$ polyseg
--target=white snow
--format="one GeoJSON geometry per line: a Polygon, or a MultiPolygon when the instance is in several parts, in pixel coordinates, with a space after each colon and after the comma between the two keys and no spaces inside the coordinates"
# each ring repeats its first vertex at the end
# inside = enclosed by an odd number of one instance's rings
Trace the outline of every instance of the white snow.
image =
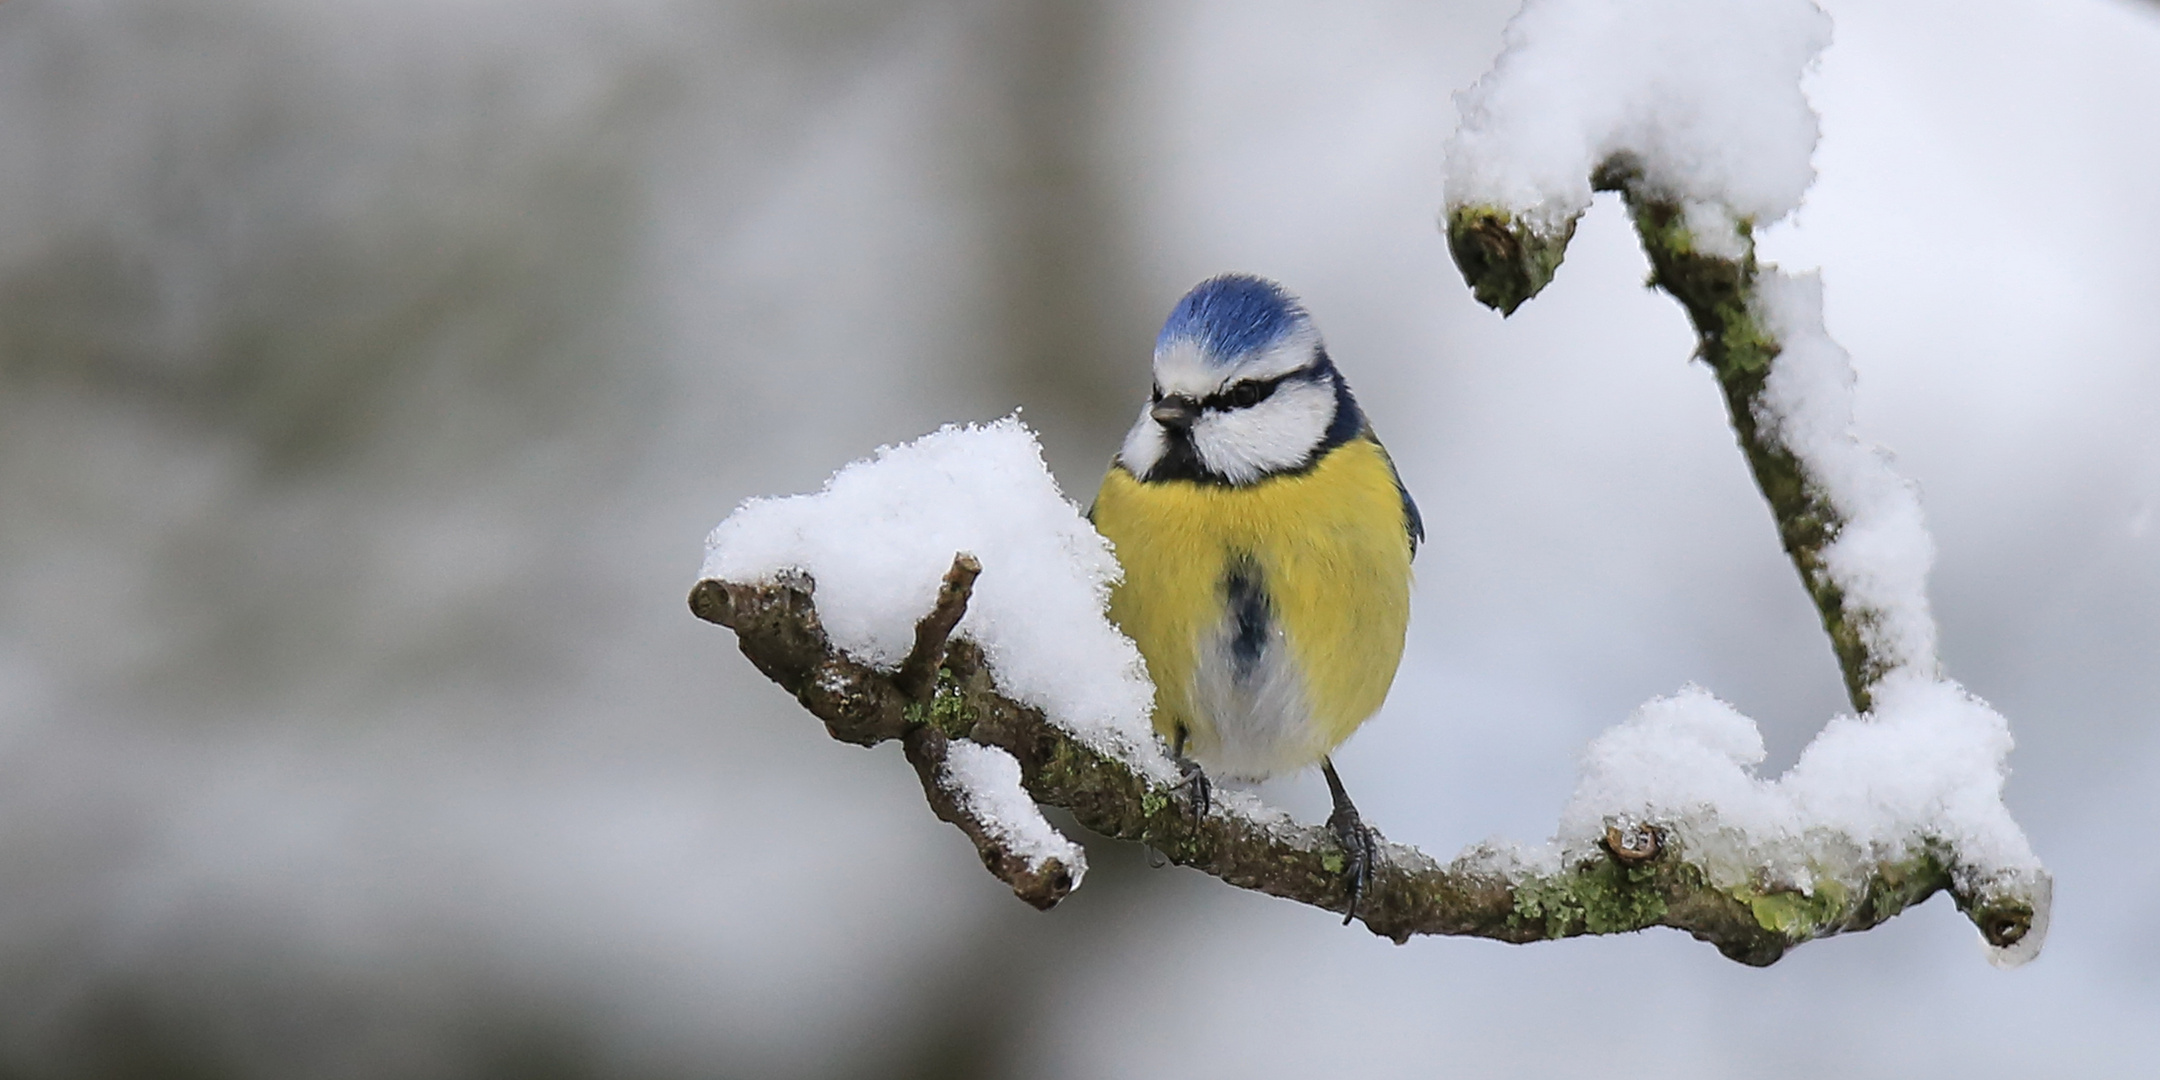
{"type": "Polygon", "coordinates": [[[1158,749],[1150,724],[1153,692],[1137,650],[1105,617],[1108,589],[1122,573],[1109,545],[1061,493],[1045,466],[1033,433],[1015,416],[987,424],[951,425],[904,445],[884,448],[837,471],[820,493],[747,501],[711,532],[702,576],[736,582],[769,581],[790,568],[808,572],[815,581],[818,613],[835,646],[882,666],[898,666],[912,646],[915,622],[928,612],[956,552],[971,552],[983,566],[957,634],[981,645],[1003,693],[1042,709],[1049,719],[1093,748],[1119,757],[1154,779],[1170,783],[1177,774],[1158,749]]]}
{"type": "Polygon", "coordinates": [[[1039,870],[1048,860],[1056,859],[1070,869],[1072,886],[1077,889],[1086,869],[1083,849],[1056,831],[1043,816],[1024,786],[1018,760],[1001,748],[959,739],[950,741],[939,779],[942,786],[1007,849],[1027,860],[1031,869],[1039,870]]]}
{"type": "MultiPolygon", "coordinates": [[[[1915,844],[1937,839],[1955,847],[1966,886],[2007,882],[2038,889],[2045,919],[2045,872],[2001,799],[2012,742],[2004,717],[1954,683],[1898,672],[1875,685],[1876,708],[1865,717],[1840,716],[1832,720],[1781,778],[1765,779],[1755,774],[1765,751],[1756,723],[1694,685],[1643,705],[1629,720],[1595,739],[1586,752],[1580,780],[1562,815],[1557,841],[1564,851],[1588,851],[1612,821],[1655,822],[1673,830],[1687,858],[1704,868],[1712,884],[1728,888],[1776,883],[1812,893],[1826,878],[1855,887],[1868,861],[1903,858],[1915,844]]],[[[2019,963],[2037,950],[2046,927],[2039,925],[2016,948],[1995,951],[1998,962],[2019,963]]]]}
{"type": "Polygon", "coordinates": [[[1800,89],[1800,77],[1830,41],[1829,17],[1809,0],[1527,0],[1504,34],[1503,48],[1488,74],[1456,99],[1462,122],[1448,148],[1446,194],[1450,206],[1489,205],[1510,209],[1545,231],[1559,229],[1589,206],[1591,170],[1617,151],[1636,155],[1652,188],[1685,201],[1719,203],[1763,226],[1793,210],[1814,178],[1811,155],[1819,135],[1818,119],[1800,89]]]}
{"type": "Polygon", "coordinates": [[[1740,232],[1738,220],[1730,209],[1722,204],[1697,200],[1682,202],[1683,219],[1692,241],[1693,251],[1733,261],[1743,260],[1750,252],[1751,240],[1740,232]]]}
{"type": "Polygon", "coordinates": [[[1929,676],[1936,674],[1936,631],[1926,593],[1926,579],[1935,555],[1915,488],[1892,470],[1884,452],[1854,435],[1854,373],[1847,353],[1828,336],[1823,320],[1821,278],[1815,273],[1791,276],[1765,269],[1757,278],[1758,314],[1781,346],[1758,402],[1758,416],[1801,461],[1845,523],[1834,541],[1823,550],[1826,572],[1845,592],[1849,605],[1872,610],[1876,618],[1859,622],[1863,639],[1876,655],[1929,676]]]}
{"type": "Polygon", "coordinates": [[[1953,683],[1896,676],[1878,685],[1879,708],[1864,717],[1841,716],[1832,720],[1784,776],[1770,781],[1754,775],[1765,751],[1755,722],[1695,685],[1643,705],[1629,720],[1596,739],[1586,753],[1582,776],[1562,818],[1561,839],[1586,842],[1603,835],[1605,818],[1710,823],[1732,832],[1724,837],[1697,837],[1712,848],[1731,841],[1770,848],[1803,840],[1811,830],[1830,829],[1881,857],[1894,857],[1923,837],[1951,841],[1969,864],[2005,870],[2038,869],[2033,853],[2000,801],[2011,737],[2001,715],[1953,683]]]}

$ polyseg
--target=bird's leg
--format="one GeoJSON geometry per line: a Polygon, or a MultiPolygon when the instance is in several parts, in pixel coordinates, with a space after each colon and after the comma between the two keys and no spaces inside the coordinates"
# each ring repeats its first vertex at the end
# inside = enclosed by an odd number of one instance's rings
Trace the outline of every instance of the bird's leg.
{"type": "Polygon", "coordinates": [[[1172,756],[1181,774],[1180,788],[1185,792],[1197,818],[1205,818],[1209,811],[1211,799],[1211,784],[1206,774],[1197,762],[1185,756],[1184,750],[1189,734],[1187,728],[1181,724],[1176,727],[1172,747],[1172,756]]]}
{"type": "MultiPolygon", "coordinates": [[[[1175,727],[1170,749],[1172,759],[1179,771],[1181,777],[1176,789],[1184,794],[1197,819],[1204,819],[1209,811],[1212,785],[1202,767],[1194,760],[1185,756],[1184,749],[1189,737],[1188,729],[1181,724],[1175,727]]],[[[1167,864],[1167,860],[1151,846],[1148,850],[1148,863],[1151,868],[1158,869],[1167,864]]]]}
{"type": "Polygon", "coordinates": [[[1364,894],[1368,891],[1378,859],[1377,847],[1372,831],[1363,824],[1360,815],[1352,803],[1330,759],[1322,757],[1323,772],[1331,793],[1334,808],[1327,823],[1345,853],[1345,879],[1350,901],[1342,924],[1349,925],[1355,917],[1364,894]]]}

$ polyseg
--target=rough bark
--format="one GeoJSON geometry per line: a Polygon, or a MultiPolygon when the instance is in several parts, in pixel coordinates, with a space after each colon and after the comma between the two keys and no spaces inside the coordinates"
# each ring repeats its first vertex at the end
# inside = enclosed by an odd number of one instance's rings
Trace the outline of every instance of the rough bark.
{"type": "MultiPolygon", "coordinates": [[[[1845,523],[1804,465],[1759,419],[1759,397],[1781,345],[1762,323],[1754,303],[1757,271],[1750,221],[1738,222],[1743,254],[1736,259],[1698,250],[1680,203],[1645,186],[1629,159],[1617,156],[1595,171],[1593,187],[1622,194],[1653,269],[1649,282],[1681,303],[1698,335],[1698,354],[1718,380],[1739,445],[1776,521],[1779,536],[1821,618],[1855,710],[1865,713],[1871,706],[1870,688],[1897,663],[1871,651],[1862,630],[1880,614],[1851,600],[1830,577],[1822,556],[1845,523]]],[[[1458,266],[1478,299],[1506,315],[1549,283],[1561,262],[1576,222],[1543,229],[1501,208],[1469,205],[1450,208],[1445,231],[1458,266]]]]}
{"type": "MultiPolygon", "coordinates": [[[[1000,849],[990,832],[938,797],[930,764],[953,739],[1003,748],[1020,762],[1024,787],[1038,802],[1065,808],[1083,827],[1107,837],[1144,843],[1173,860],[1242,887],[1340,913],[1346,906],[1342,851],[1325,827],[1298,825],[1242,799],[1221,800],[1201,817],[1174,785],[1150,782],[1125,763],[1088,747],[1033,708],[1001,695],[981,652],[972,642],[919,633],[917,651],[932,637],[944,647],[932,680],[906,679],[913,661],[884,671],[832,647],[818,620],[812,580],[798,574],[772,583],[698,582],[689,599],[697,617],[736,630],[743,654],[844,741],[864,745],[902,738],[939,815],[959,825],[976,844],[988,868],[1030,902],[1046,908],[1064,894],[1055,881],[1025,875],[1023,861],[1000,849]]],[[[2031,929],[2033,909],[2017,897],[1960,894],[1955,852],[1933,843],[1898,861],[1878,861],[1866,869],[1861,889],[1818,889],[1810,895],[1782,888],[1715,886],[1672,835],[1654,823],[1616,823],[1600,848],[1553,869],[1532,866],[1510,851],[1478,846],[1444,865],[1412,847],[1379,840],[1382,857],[1357,915],[1373,933],[1401,942],[1417,934],[1478,936],[1516,943],[1666,926],[1684,930],[1744,964],[1767,965],[1804,940],[1871,927],[1941,890],[1949,890],[1991,943],[2007,947],[2031,929]]],[[[972,559],[962,555],[926,624],[951,629],[973,579],[972,559]]],[[[1826,863],[1851,854],[1826,838],[1826,863]]]]}

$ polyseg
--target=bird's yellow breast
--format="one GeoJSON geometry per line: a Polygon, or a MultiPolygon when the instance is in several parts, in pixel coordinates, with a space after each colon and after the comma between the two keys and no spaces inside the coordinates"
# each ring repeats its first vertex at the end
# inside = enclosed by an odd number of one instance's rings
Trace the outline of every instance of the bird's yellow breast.
{"type": "Polygon", "coordinates": [[[1212,769],[1228,762],[1234,775],[1263,776],[1312,765],[1351,734],[1384,701],[1400,660],[1408,620],[1411,552],[1403,498],[1385,452],[1376,442],[1360,437],[1333,449],[1310,470],[1237,487],[1183,481],[1142,482],[1118,465],[1106,475],[1092,512],[1096,526],[1113,544],[1126,577],[1112,592],[1110,616],[1141,650],[1157,689],[1154,725],[1166,737],[1187,728],[1191,754],[1212,769]],[[1307,715],[1282,737],[1267,736],[1268,746],[1235,744],[1249,728],[1218,695],[1203,691],[1230,619],[1231,576],[1253,568],[1264,585],[1273,630],[1292,663],[1307,715]]]}

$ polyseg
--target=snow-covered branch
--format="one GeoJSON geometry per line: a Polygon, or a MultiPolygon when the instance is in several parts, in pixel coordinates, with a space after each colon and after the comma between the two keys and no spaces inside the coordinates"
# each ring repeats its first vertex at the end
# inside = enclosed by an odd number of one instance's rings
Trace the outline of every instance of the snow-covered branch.
{"type": "MultiPolygon", "coordinates": [[[[2003,716],[1941,673],[1925,581],[1934,553],[1915,489],[1853,431],[1853,367],[1823,327],[1820,280],[1757,264],[1753,230],[1792,211],[1811,182],[1816,123],[1798,80],[1828,39],[1828,20],[1810,0],[1527,0],[1490,74],[1460,98],[1464,120],[1449,148],[1447,238],[1476,297],[1508,313],[1549,284],[1596,189],[1622,194],[1662,287],[1685,307],[1782,540],[1820,612],[1856,712],[1833,718],[1783,777],[1757,776],[1765,751],[1754,723],[1695,686],[1652,701],[1592,743],[1552,840],[1536,847],[1481,845],[1444,865],[1410,847],[1385,843],[1358,915],[1381,936],[1472,935],[1517,942],[1665,926],[1683,929],[1742,962],[1767,965],[1800,941],[1870,927],[1939,891],[1949,891],[2001,965],[2032,958],[2045,936],[2052,882],[2001,800],[2011,739],[2003,716]]],[[[1103,615],[1117,560],[1049,476],[1030,432],[1012,418],[982,427],[951,427],[842,469],[820,494],[748,502],[714,530],[691,606],[702,617],[737,630],[744,653],[846,742],[903,741],[937,814],[965,830],[992,871],[1030,902],[1047,907],[1079,881],[1080,853],[1041,818],[1035,803],[1064,807],[1087,830],[1144,844],[1233,884],[1340,912],[1346,905],[1343,850],[1328,829],[1299,825],[1234,790],[1196,814],[1149,723],[1153,692],[1137,651],[1103,615]]]]}
{"type": "Polygon", "coordinates": [[[1526,0],[1490,73],[1457,100],[1464,118],[1450,145],[1446,236],[1464,278],[1480,301],[1508,315],[1552,281],[1593,191],[1621,192],[1653,268],[1651,283],[1681,302],[1699,335],[1699,354],[1720,382],[1741,447],[1778,523],[1780,537],[1820,613],[1856,710],[1870,709],[1873,685],[1895,670],[1939,677],[1924,579],[1934,556],[1915,491],[1852,433],[1852,368],[1823,325],[1819,278],[1789,276],[1756,262],[1753,230],[1791,213],[1811,184],[1819,121],[1801,91],[1800,78],[1829,40],[1829,18],[1810,0],[1770,0],[1750,5],[1666,0],[1618,6],[1598,0],[1526,0]]]}
{"type": "MultiPolygon", "coordinates": [[[[1923,585],[1933,553],[1915,495],[1874,450],[1851,436],[1851,370],[1847,357],[1823,329],[1820,278],[1788,276],[1756,263],[1751,222],[1720,205],[1689,202],[1659,191],[1631,154],[1617,154],[1593,171],[1596,189],[1622,194],[1653,267],[1651,283],[1681,302],[1698,334],[1698,353],[1719,381],[1741,449],[1776,519],[1779,536],[1819,611],[1855,709],[1870,709],[1874,684],[1902,667],[1935,677],[1934,629],[1923,585]]],[[[1459,266],[1478,299],[1507,313],[1542,288],[1560,263],[1575,222],[1541,233],[1507,210],[1484,204],[1450,207],[1448,235],[1459,266]]]]}
{"type": "MultiPolygon", "coordinates": [[[[1042,822],[1030,804],[986,812],[954,805],[929,762],[957,750],[1007,756],[1028,799],[1068,810],[1079,824],[1103,836],[1147,844],[1173,860],[1240,886],[1336,912],[1345,908],[1341,848],[1325,827],[1297,824],[1241,792],[1223,792],[1206,818],[1196,816],[1170,776],[1105,752],[998,689],[998,676],[974,641],[953,640],[932,682],[911,695],[896,670],[864,661],[832,645],[820,621],[811,578],[790,573],[763,584],[701,580],[689,600],[698,617],[736,630],[743,653],[768,677],[790,692],[840,740],[863,745],[902,739],[940,816],[957,822],[976,844],[990,870],[1032,904],[1048,908],[1077,882],[1077,861],[1039,854],[1067,841],[1060,837],[1014,840],[1007,816],[1042,822]]],[[[1817,831],[1786,852],[1818,872],[1817,887],[1806,891],[1766,868],[1722,865],[1735,853],[1714,842],[1739,828],[1699,817],[1682,822],[1612,819],[1589,845],[1526,852],[1480,845],[1444,865],[1412,847],[1382,841],[1383,858],[1358,915],[1373,932],[1400,942],[1419,934],[1462,935],[1523,942],[1669,926],[1686,931],[1740,962],[1764,966],[1803,941],[1870,927],[1946,889],[1993,946],[2013,947],[2033,929],[2035,909],[2022,897],[1979,886],[1952,843],[1922,841],[1892,856],[1844,834],[1817,831]]]]}

